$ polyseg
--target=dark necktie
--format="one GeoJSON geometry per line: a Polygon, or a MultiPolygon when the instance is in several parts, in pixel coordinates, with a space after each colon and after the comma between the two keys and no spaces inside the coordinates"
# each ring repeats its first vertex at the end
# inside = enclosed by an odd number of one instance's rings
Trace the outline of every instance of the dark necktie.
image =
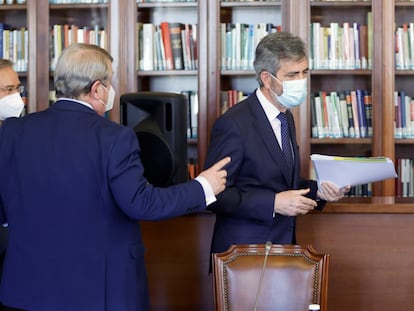
{"type": "Polygon", "coordinates": [[[293,166],[293,158],[291,146],[290,142],[289,127],[287,119],[285,113],[281,113],[276,117],[280,120],[281,124],[281,131],[282,149],[287,162],[290,168],[294,167],[293,166]]]}

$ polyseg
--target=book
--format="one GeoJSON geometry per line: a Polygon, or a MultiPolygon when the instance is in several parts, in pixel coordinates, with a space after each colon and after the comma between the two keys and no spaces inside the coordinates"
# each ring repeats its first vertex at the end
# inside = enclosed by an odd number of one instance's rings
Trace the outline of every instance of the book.
{"type": "Polygon", "coordinates": [[[10,30],[11,28],[11,26],[7,24],[3,23],[0,23],[0,58],[5,58],[5,53],[3,52],[4,46],[4,31],[6,30],[10,30]]]}
{"type": "Polygon", "coordinates": [[[398,139],[402,138],[402,129],[401,110],[401,98],[399,92],[395,91],[394,92],[394,107],[395,111],[394,118],[394,138],[398,139]]]}
{"type": "Polygon", "coordinates": [[[180,23],[176,22],[171,22],[173,23],[169,23],[170,38],[173,60],[173,66],[175,70],[183,70],[184,68],[183,51],[183,46],[182,37],[181,33],[184,28],[184,25],[180,23]]]}
{"type": "Polygon", "coordinates": [[[314,94],[314,99],[315,111],[316,115],[317,131],[318,138],[325,138],[327,135],[326,131],[325,133],[323,109],[321,99],[319,92],[314,94]]]}
{"type": "Polygon", "coordinates": [[[366,25],[361,25],[359,26],[360,38],[360,55],[361,65],[361,69],[367,69],[368,67],[368,26],[366,25]]]}
{"type": "Polygon", "coordinates": [[[315,103],[315,94],[311,92],[310,97],[311,116],[311,137],[314,138],[318,138],[318,130],[317,117],[315,103]]]}
{"type": "Polygon", "coordinates": [[[352,90],[353,91],[350,91],[351,96],[352,110],[352,114],[354,126],[355,134],[355,138],[361,138],[360,125],[360,123],[358,111],[358,107],[356,91],[352,90]]]}
{"type": "Polygon", "coordinates": [[[371,69],[373,64],[373,33],[374,29],[373,24],[373,18],[372,11],[369,11],[367,14],[367,36],[368,56],[368,69],[371,69]]]}
{"type": "Polygon", "coordinates": [[[350,90],[346,90],[345,92],[344,90],[346,103],[348,119],[349,137],[351,138],[355,138],[355,130],[354,117],[352,105],[351,92],[350,90]]]}
{"type": "Polygon", "coordinates": [[[325,137],[330,137],[330,127],[328,111],[327,100],[326,101],[327,96],[325,91],[320,91],[319,94],[321,106],[322,118],[322,126],[324,130],[325,137]]]}
{"type": "Polygon", "coordinates": [[[197,24],[191,24],[190,31],[191,31],[190,40],[191,44],[190,45],[191,54],[192,68],[196,70],[197,68],[198,70],[198,38],[197,36],[198,28],[197,24]]]}
{"type": "Polygon", "coordinates": [[[398,177],[392,160],[386,157],[347,157],[315,154],[311,154],[311,159],[315,172],[317,180],[319,184],[324,181],[329,181],[334,183],[340,188],[348,186],[356,186],[398,177]]]}
{"type": "Polygon", "coordinates": [[[361,68],[360,57],[360,27],[359,23],[355,23],[354,21],[353,26],[353,32],[354,60],[354,69],[359,69],[361,68]]]}
{"type": "Polygon", "coordinates": [[[343,137],[347,137],[346,138],[350,137],[349,132],[349,121],[347,108],[346,95],[344,91],[338,92],[339,102],[340,116],[342,128],[343,137]]]}
{"type": "Polygon", "coordinates": [[[339,24],[335,22],[336,23],[331,22],[333,23],[330,23],[330,30],[329,51],[329,69],[339,69],[339,57],[338,53],[339,49],[338,32],[339,24]]]}
{"type": "Polygon", "coordinates": [[[328,104],[329,102],[330,107],[329,112],[330,117],[331,133],[331,137],[336,138],[342,138],[344,137],[342,129],[341,114],[339,100],[338,94],[335,92],[330,92],[329,99],[328,104]]]}
{"type": "Polygon", "coordinates": [[[365,110],[367,125],[367,135],[368,137],[372,137],[373,135],[373,124],[372,115],[373,117],[372,110],[372,97],[370,93],[370,92],[365,90],[364,101],[365,106],[365,110]]]}
{"type": "Polygon", "coordinates": [[[170,27],[168,22],[161,22],[160,26],[164,48],[165,58],[165,69],[168,70],[173,70],[174,68],[174,64],[172,48],[171,40],[170,27]]]}
{"type": "Polygon", "coordinates": [[[165,51],[162,36],[162,31],[160,25],[155,25],[155,33],[154,38],[155,44],[154,65],[154,69],[159,70],[165,70],[166,66],[165,61],[165,51]]]}
{"type": "Polygon", "coordinates": [[[139,33],[140,37],[139,42],[140,42],[139,47],[140,58],[139,59],[139,70],[154,70],[154,37],[155,31],[154,24],[150,23],[143,23],[139,33]]]}
{"type": "Polygon", "coordinates": [[[366,110],[364,101],[364,97],[365,95],[364,90],[358,89],[355,91],[357,104],[357,109],[359,125],[359,129],[360,136],[361,138],[365,138],[369,135],[367,135],[368,130],[366,114],[366,110]]]}

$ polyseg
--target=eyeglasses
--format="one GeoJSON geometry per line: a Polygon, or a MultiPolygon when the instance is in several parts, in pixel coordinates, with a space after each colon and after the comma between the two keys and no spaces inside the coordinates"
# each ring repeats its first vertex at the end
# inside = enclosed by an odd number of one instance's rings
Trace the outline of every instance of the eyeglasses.
{"type": "Polygon", "coordinates": [[[20,92],[18,93],[23,93],[24,91],[24,86],[22,85],[18,85],[20,86],[9,86],[0,88],[0,92],[1,91],[5,93],[10,94],[14,92],[15,91],[20,92]]]}

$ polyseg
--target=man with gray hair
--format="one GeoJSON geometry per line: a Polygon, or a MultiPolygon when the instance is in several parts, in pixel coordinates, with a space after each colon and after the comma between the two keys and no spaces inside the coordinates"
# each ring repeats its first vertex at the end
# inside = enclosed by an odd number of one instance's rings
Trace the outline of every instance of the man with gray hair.
{"type": "Polygon", "coordinates": [[[0,291],[0,300],[7,306],[33,311],[134,311],[147,310],[149,306],[148,290],[144,260],[144,249],[138,220],[158,220],[203,211],[225,187],[226,171],[222,168],[231,160],[227,157],[202,172],[195,180],[165,188],[157,188],[148,183],[143,174],[144,170],[140,158],[140,149],[135,132],[130,128],[118,124],[103,117],[104,113],[113,107],[115,92],[111,82],[113,73],[111,56],[98,46],[87,44],[73,44],[64,50],[57,63],[54,77],[57,100],[49,109],[20,118],[8,118],[0,129],[0,222],[9,222],[9,239],[0,291]]]}
{"type": "Polygon", "coordinates": [[[268,34],[259,43],[256,49],[254,65],[259,86],[247,99],[241,101],[215,121],[211,136],[211,143],[208,150],[206,165],[210,165],[223,156],[232,155],[232,162],[227,166],[228,180],[226,189],[217,197],[217,201],[208,208],[216,214],[211,250],[212,253],[225,251],[233,244],[262,244],[268,241],[277,244],[296,244],[295,232],[296,216],[305,214],[315,209],[322,209],[326,202],[341,199],[350,187],[339,188],[330,182],[323,182],[319,190],[316,181],[307,180],[300,177],[299,153],[293,116],[290,110],[305,102],[307,95],[308,59],[305,43],[298,37],[286,32],[268,34]]]}

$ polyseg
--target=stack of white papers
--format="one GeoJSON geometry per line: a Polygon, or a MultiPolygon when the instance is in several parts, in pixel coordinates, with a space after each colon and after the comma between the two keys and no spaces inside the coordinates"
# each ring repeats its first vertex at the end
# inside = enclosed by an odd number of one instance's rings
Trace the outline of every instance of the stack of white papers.
{"type": "Polygon", "coordinates": [[[311,156],[311,160],[313,164],[318,182],[329,181],[335,183],[340,188],[350,185],[351,186],[355,186],[397,177],[397,176],[393,162],[389,158],[383,157],[347,157],[312,154],[311,156]]]}

